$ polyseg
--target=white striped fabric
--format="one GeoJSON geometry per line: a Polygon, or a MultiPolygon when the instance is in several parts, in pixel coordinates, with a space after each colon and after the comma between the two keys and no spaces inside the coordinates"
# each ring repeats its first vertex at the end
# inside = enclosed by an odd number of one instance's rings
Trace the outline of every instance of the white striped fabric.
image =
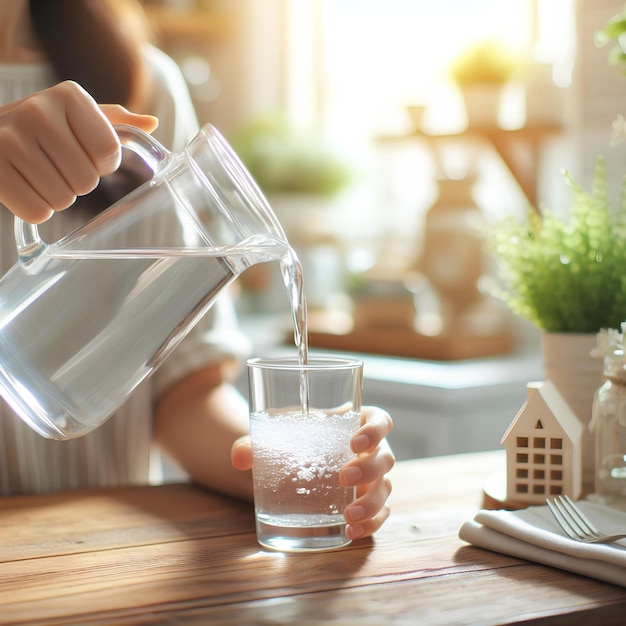
{"type": "MultiPolygon", "coordinates": [[[[230,354],[241,359],[248,351],[248,344],[238,330],[232,303],[227,297],[222,297],[161,367],[155,376],[141,385],[124,407],[98,429],[81,438],[68,441],[50,441],[38,435],[19,419],[4,402],[0,399],[0,495],[36,493],[91,486],[109,486],[148,483],[152,442],[153,397],[157,387],[171,384],[189,372],[230,354]]],[[[152,97],[155,105],[148,111],[160,115],[159,139],[173,150],[180,150],[197,130],[197,123],[182,78],[170,59],[154,49],[150,49],[146,57],[157,79],[152,97]]],[[[41,65],[0,66],[0,104],[20,98],[47,87],[53,82],[48,67],[41,65]]],[[[16,260],[13,231],[13,215],[4,207],[0,207],[0,273],[5,273],[16,260]]],[[[78,226],[82,220],[78,212],[70,209],[56,215],[39,229],[43,238],[47,242],[55,241],[78,226]]]]}

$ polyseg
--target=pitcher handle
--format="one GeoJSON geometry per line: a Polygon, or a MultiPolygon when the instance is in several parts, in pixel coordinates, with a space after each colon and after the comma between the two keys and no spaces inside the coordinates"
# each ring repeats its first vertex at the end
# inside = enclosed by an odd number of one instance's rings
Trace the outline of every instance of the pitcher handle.
{"type": "MultiPolygon", "coordinates": [[[[171,154],[165,147],[148,134],[135,127],[127,125],[115,125],[114,128],[119,137],[122,148],[128,149],[140,157],[151,170],[155,174],[171,154]]],[[[40,237],[37,226],[26,222],[16,216],[14,222],[14,233],[19,261],[24,265],[28,265],[46,249],[47,245],[40,237]]]]}

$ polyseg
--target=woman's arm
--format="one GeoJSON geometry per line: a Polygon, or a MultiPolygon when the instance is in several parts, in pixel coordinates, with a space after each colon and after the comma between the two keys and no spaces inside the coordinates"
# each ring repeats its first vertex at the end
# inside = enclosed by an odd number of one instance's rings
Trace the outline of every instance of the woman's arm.
{"type": "Polygon", "coordinates": [[[230,382],[235,366],[229,362],[223,362],[194,373],[176,384],[158,400],[155,415],[155,430],[156,440],[166,454],[171,457],[197,482],[211,489],[232,496],[248,499],[252,498],[252,487],[251,472],[241,472],[233,467],[230,460],[230,453],[233,442],[248,432],[248,407],[246,401],[230,382]]]}

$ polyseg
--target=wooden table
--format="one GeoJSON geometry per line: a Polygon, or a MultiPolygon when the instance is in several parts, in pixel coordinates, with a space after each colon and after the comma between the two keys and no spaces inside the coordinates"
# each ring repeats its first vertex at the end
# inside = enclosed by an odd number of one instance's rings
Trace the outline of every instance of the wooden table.
{"type": "Polygon", "coordinates": [[[626,617],[626,589],[469,546],[457,539],[457,529],[480,505],[483,480],[503,467],[504,457],[501,451],[400,462],[394,470],[393,515],[374,539],[356,542],[342,551],[293,556],[264,551],[255,541],[252,506],[218,497],[189,485],[93,490],[53,495],[0,499],[0,624],[182,624],[187,625],[322,624],[397,625],[490,624],[623,624],[626,617]]]}

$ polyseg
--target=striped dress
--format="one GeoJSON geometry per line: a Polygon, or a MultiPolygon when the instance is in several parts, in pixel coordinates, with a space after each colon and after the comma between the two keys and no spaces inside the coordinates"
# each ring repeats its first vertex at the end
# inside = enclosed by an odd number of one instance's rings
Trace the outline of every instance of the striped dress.
{"type": "MultiPolygon", "coordinates": [[[[68,441],[48,440],[35,433],[0,399],[0,495],[36,493],[95,486],[112,486],[144,483],[158,479],[158,453],[152,445],[153,400],[157,392],[191,372],[229,355],[240,359],[248,352],[248,343],[239,331],[231,300],[223,295],[155,374],[138,388],[127,403],[101,427],[83,437],[68,441]]],[[[155,72],[152,98],[153,106],[146,111],[159,116],[160,124],[155,136],[165,145],[175,151],[180,151],[197,131],[197,120],[181,74],[171,59],[155,48],[146,48],[146,57],[150,71],[155,72]]],[[[0,105],[47,87],[54,83],[48,67],[44,65],[0,65],[0,105]]],[[[4,274],[16,261],[16,252],[13,231],[13,215],[4,207],[0,207],[0,273],[4,274]]],[[[57,214],[39,228],[42,238],[50,243],[78,227],[84,218],[71,209],[57,214]]]]}

